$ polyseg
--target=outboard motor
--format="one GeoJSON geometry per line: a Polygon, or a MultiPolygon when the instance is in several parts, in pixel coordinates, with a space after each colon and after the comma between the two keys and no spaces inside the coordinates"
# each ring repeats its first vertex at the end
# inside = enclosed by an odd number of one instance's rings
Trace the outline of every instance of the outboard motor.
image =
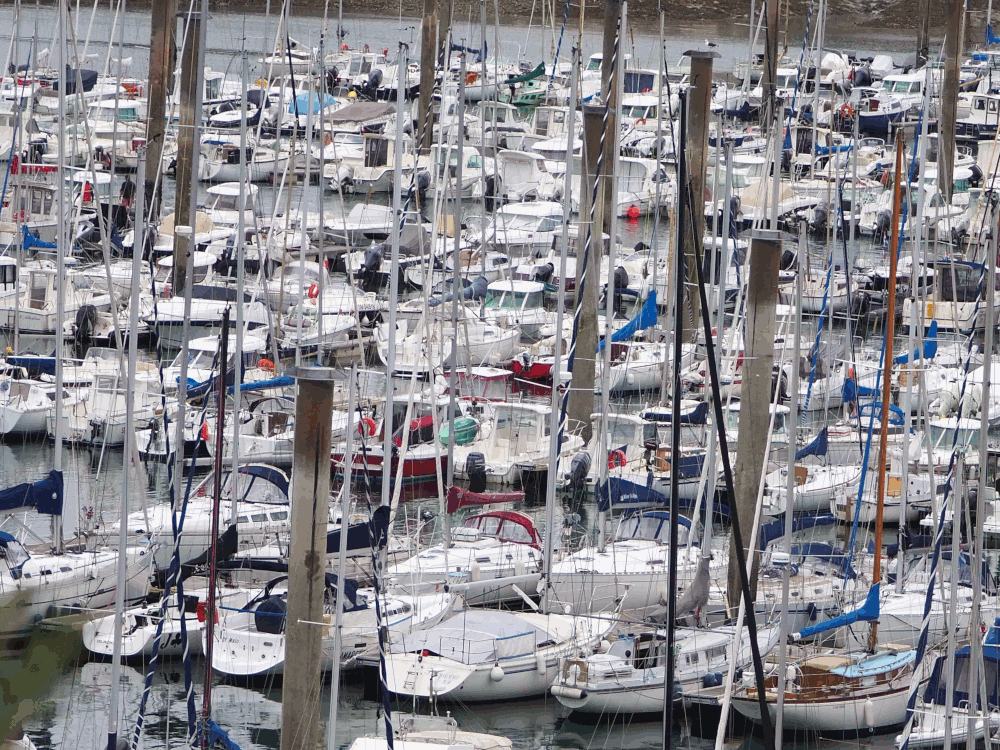
{"type": "Polygon", "coordinates": [[[419,199],[420,205],[423,206],[425,202],[424,199],[431,183],[431,176],[428,170],[421,170],[416,174],[414,182],[408,193],[408,198],[412,200],[415,192],[419,199]]]}
{"type": "Polygon", "coordinates": [[[256,606],[254,618],[258,632],[277,635],[283,633],[285,629],[286,602],[281,596],[272,595],[265,599],[256,606]]]}
{"type": "Polygon", "coordinates": [[[550,262],[542,265],[537,268],[534,274],[534,281],[542,283],[550,283],[554,273],[554,264],[550,262]]]}
{"type": "Polygon", "coordinates": [[[469,481],[469,489],[473,492],[482,492],[486,490],[487,486],[486,464],[484,454],[480,452],[472,452],[468,454],[466,461],[466,471],[469,481]]]}
{"type": "Polygon", "coordinates": [[[829,207],[825,204],[819,204],[814,208],[813,215],[813,220],[811,224],[811,228],[816,234],[825,233],[828,224],[829,216],[829,207]]]}
{"type": "Polygon", "coordinates": [[[581,451],[574,456],[571,462],[569,481],[569,486],[575,490],[579,491],[585,488],[587,479],[591,466],[591,458],[589,453],[585,451],[581,451]]]}
{"type": "Polygon", "coordinates": [[[983,183],[983,171],[975,161],[970,167],[972,174],[969,180],[970,187],[980,187],[983,183]]]}
{"type": "Polygon", "coordinates": [[[854,71],[853,82],[855,86],[871,86],[873,81],[870,67],[868,65],[864,65],[855,69],[854,71]]]}
{"type": "Polygon", "coordinates": [[[376,99],[378,89],[383,79],[383,74],[381,69],[375,68],[370,72],[368,79],[362,86],[362,94],[366,97],[373,100],[376,99]]]}
{"type": "Polygon", "coordinates": [[[797,256],[795,251],[787,248],[782,251],[782,254],[780,260],[780,270],[791,270],[797,267],[797,256]]]}
{"type": "Polygon", "coordinates": [[[379,285],[377,281],[377,275],[380,269],[382,257],[380,245],[375,245],[365,250],[364,261],[358,273],[362,283],[362,288],[366,291],[376,291],[379,285]]]}
{"type": "Polygon", "coordinates": [[[98,311],[94,305],[86,304],[78,309],[75,322],[74,349],[75,356],[79,359],[83,359],[92,341],[98,318],[98,311]]]}
{"type": "Polygon", "coordinates": [[[619,265],[615,270],[613,280],[613,306],[616,312],[624,315],[624,309],[622,297],[622,292],[628,288],[629,278],[626,269],[619,265]]]}
{"type": "Polygon", "coordinates": [[[891,212],[883,210],[878,213],[876,218],[875,235],[876,242],[881,242],[887,237],[891,227],[892,221],[891,212]]]}
{"type": "Polygon", "coordinates": [[[339,77],[339,70],[335,67],[325,70],[325,77],[326,93],[333,94],[337,86],[339,77]]]}
{"type": "Polygon", "coordinates": [[[486,175],[484,183],[484,206],[488,212],[494,212],[502,203],[501,178],[497,175],[486,175]]]}

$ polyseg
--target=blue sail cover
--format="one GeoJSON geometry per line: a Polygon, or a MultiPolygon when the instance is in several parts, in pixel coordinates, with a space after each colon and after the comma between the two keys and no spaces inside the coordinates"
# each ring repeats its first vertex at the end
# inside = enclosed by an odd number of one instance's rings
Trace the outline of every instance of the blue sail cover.
{"type": "MultiPolygon", "coordinates": [[[[836,518],[831,514],[822,514],[822,515],[794,517],[792,524],[792,533],[812,528],[836,524],[836,518]]],[[[761,526],[760,541],[760,550],[764,551],[770,543],[784,536],[785,532],[785,518],[779,518],[761,526]]]]}
{"type": "Polygon", "coordinates": [[[62,472],[51,470],[47,478],[35,483],[25,483],[0,491],[0,512],[15,510],[28,507],[33,507],[40,513],[51,515],[62,515],[64,490],[62,472]]]}
{"type": "MultiPolygon", "coordinates": [[[[638,331],[650,328],[656,325],[658,318],[656,303],[656,291],[651,290],[639,314],[624,326],[612,334],[612,342],[617,343],[632,338],[638,331]]],[[[602,338],[598,343],[597,352],[603,351],[604,342],[602,338]]]]}
{"type": "MultiPolygon", "coordinates": [[[[936,319],[931,324],[926,335],[922,350],[913,351],[913,360],[926,359],[931,359],[936,355],[937,347],[937,333],[938,329],[936,319]]],[[[893,359],[893,364],[903,364],[910,361],[910,353],[906,352],[893,359]]]]}
{"type": "Polygon", "coordinates": [[[665,506],[669,504],[668,498],[663,494],[651,488],[625,479],[614,477],[609,477],[606,483],[600,486],[598,494],[598,509],[605,512],[613,508],[634,507],[665,506]]]}
{"type": "Polygon", "coordinates": [[[864,604],[857,609],[816,625],[809,626],[793,634],[793,639],[797,641],[831,630],[860,621],[870,622],[878,619],[880,608],[879,592],[880,584],[876,583],[871,588],[864,604]]]}
{"type": "MultiPolygon", "coordinates": [[[[707,418],[709,411],[709,403],[704,401],[697,404],[695,408],[689,412],[680,414],[680,424],[697,425],[703,425],[707,423],[707,418]]],[[[640,417],[647,421],[661,423],[672,423],[672,413],[671,409],[655,408],[640,411],[640,417]]]]}
{"type": "Polygon", "coordinates": [[[986,42],[987,46],[995,44],[1000,44],[1000,37],[994,35],[992,25],[988,23],[986,31],[986,42]]]}
{"type": "Polygon", "coordinates": [[[43,241],[33,234],[32,234],[27,225],[22,224],[22,246],[24,250],[29,250],[35,247],[38,247],[48,249],[57,248],[56,244],[43,241]]]}
{"type": "MultiPolygon", "coordinates": [[[[264,390],[274,388],[286,387],[294,385],[294,379],[288,376],[280,376],[269,380],[245,382],[240,385],[240,392],[258,390],[264,390]]],[[[235,386],[230,385],[227,392],[232,393],[235,386]]]]}
{"type": "Polygon", "coordinates": [[[798,461],[808,456],[825,456],[828,451],[828,428],[824,427],[813,441],[795,453],[795,460],[798,461]]]}

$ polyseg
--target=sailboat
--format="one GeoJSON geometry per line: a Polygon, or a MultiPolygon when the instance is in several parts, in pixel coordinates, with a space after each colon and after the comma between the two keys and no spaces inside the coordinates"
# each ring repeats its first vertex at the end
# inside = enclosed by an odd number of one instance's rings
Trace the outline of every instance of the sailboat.
{"type": "MultiPolygon", "coordinates": [[[[947,746],[947,727],[950,723],[951,741],[968,747],[970,726],[974,726],[974,741],[978,742],[986,736],[992,737],[1000,727],[1000,639],[1000,617],[987,632],[982,651],[982,661],[979,667],[980,673],[985,675],[986,695],[977,692],[978,703],[973,709],[968,691],[972,655],[970,646],[964,646],[955,652],[954,672],[948,676],[948,656],[938,656],[923,696],[923,702],[915,711],[918,719],[909,736],[908,748],[934,748],[947,746]],[[950,677],[953,682],[952,706],[950,713],[946,684],[950,677]]],[[[898,735],[894,741],[896,749],[903,746],[903,735],[898,735]]]]}
{"type": "MultiPolygon", "coordinates": [[[[61,539],[55,539],[55,549],[40,552],[32,549],[7,531],[0,531],[0,622],[4,623],[0,638],[0,652],[19,648],[37,620],[71,611],[107,607],[114,602],[118,573],[118,552],[107,548],[79,551],[63,551],[61,539]]],[[[0,512],[6,513],[24,508],[33,508],[39,513],[60,518],[63,510],[63,477],[61,472],[53,471],[40,482],[20,484],[0,492],[0,512]]],[[[134,546],[126,549],[126,600],[132,602],[143,599],[148,594],[153,557],[148,546],[134,546]]]]}

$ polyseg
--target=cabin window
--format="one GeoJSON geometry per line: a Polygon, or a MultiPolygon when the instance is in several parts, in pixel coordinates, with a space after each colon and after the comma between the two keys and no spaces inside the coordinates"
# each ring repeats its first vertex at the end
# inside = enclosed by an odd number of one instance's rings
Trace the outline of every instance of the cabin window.
{"type": "Polygon", "coordinates": [[[72,568],[68,566],[61,566],[60,568],[60,572],[72,572],[72,568]]]}
{"type": "Polygon", "coordinates": [[[536,127],[535,129],[536,135],[545,136],[548,134],[549,118],[550,113],[549,110],[541,109],[543,110],[536,110],[536,127]]]}
{"type": "Polygon", "coordinates": [[[193,276],[194,282],[198,283],[202,281],[206,278],[211,267],[210,265],[203,265],[201,266],[195,266],[193,276]]]}
{"type": "Polygon", "coordinates": [[[477,556],[475,559],[476,562],[481,564],[485,563],[487,564],[491,562],[490,556],[477,556]]]}
{"type": "Polygon", "coordinates": [[[262,513],[260,514],[251,514],[252,521],[257,522],[265,522],[269,519],[266,513],[262,513]]]}
{"type": "Polygon", "coordinates": [[[473,154],[469,159],[466,165],[467,168],[474,169],[482,169],[482,160],[480,154],[473,154]]]}
{"type": "Polygon", "coordinates": [[[980,111],[985,110],[985,100],[981,98],[976,98],[974,101],[973,108],[980,111]]]}
{"type": "Polygon", "coordinates": [[[17,283],[17,267],[14,265],[5,265],[0,267],[0,281],[5,285],[17,283]]]}
{"type": "Polygon", "coordinates": [[[988,112],[992,113],[996,113],[998,110],[998,102],[995,100],[988,100],[988,112]]]}
{"type": "Polygon", "coordinates": [[[41,214],[42,212],[43,199],[42,190],[38,189],[34,189],[31,193],[31,214],[41,214]]]}
{"type": "Polygon", "coordinates": [[[207,100],[211,100],[220,98],[221,92],[221,85],[222,81],[219,77],[214,79],[209,79],[205,81],[205,97],[207,100]]]}
{"type": "Polygon", "coordinates": [[[705,652],[706,658],[709,661],[726,657],[728,649],[724,646],[719,646],[707,648],[705,652]]]}
{"type": "Polygon", "coordinates": [[[517,543],[529,544],[533,542],[530,534],[524,526],[513,522],[508,521],[503,524],[503,532],[501,536],[504,541],[509,541],[517,543]]]}
{"type": "Polygon", "coordinates": [[[128,108],[124,109],[119,109],[119,121],[124,122],[131,122],[137,120],[137,116],[135,108],[128,108]]]}
{"type": "Polygon", "coordinates": [[[271,519],[278,521],[282,521],[287,520],[288,516],[287,511],[279,511],[271,514],[271,519]]]}
{"type": "Polygon", "coordinates": [[[641,93],[652,91],[655,84],[655,77],[653,73],[632,72],[626,71],[624,75],[624,93],[628,94],[641,93]]]}
{"type": "Polygon", "coordinates": [[[484,535],[491,536],[496,535],[499,530],[501,519],[491,516],[489,516],[484,518],[480,519],[480,530],[484,535]]]}
{"type": "Polygon", "coordinates": [[[602,59],[599,57],[592,57],[589,61],[587,68],[588,71],[599,71],[601,68],[602,59]]]}
{"type": "Polygon", "coordinates": [[[938,279],[940,286],[940,296],[942,301],[973,302],[979,298],[979,292],[981,272],[981,267],[942,263],[938,267],[938,279]],[[954,271],[954,285],[952,279],[952,271],[954,271]]]}
{"type": "Polygon", "coordinates": [[[249,522],[249,520],[247,516],[238,516],[237,519],[237,524],[244,523],[244,524],[249,522]]]}

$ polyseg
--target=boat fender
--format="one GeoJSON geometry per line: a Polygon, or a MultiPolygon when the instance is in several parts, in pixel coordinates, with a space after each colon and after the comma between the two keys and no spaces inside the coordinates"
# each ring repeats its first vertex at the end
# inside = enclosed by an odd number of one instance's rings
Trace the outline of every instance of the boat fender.
{"type": "Polygon", "coordinates": [[[309,288],[308,293],[308,298],[314,299],[318,297],[319,293],[319,287],[317,283],[313,283],[309,288]]]}
{"type": "Polygon", "coordinates": [[[572,615],[573,613],[573,605],[570,603],[566,603],[563,608],[564,614],[568,615],[572,615]]]}
{"type": "Polygon", "coordinates": [[[478,562],[473,562],[470,568],[470,581],[475,582],[480,580],[481,576],[481,571],[480,566],[478,562]]]}
{"type": "Polygon", "coordinates": [[[870,731],[874,731],[875,727],[875,708],[872,700],[870,697],[865,701],[864,708],[864,715],[866,724],[870,731]]]}
{"type": "Polygon", "coordinates": [[[575,700],[580,700],[586,698],[587,694],[585,690],[578,688],[569,687],[562,685],[553,685],[551,688],[551,693],[557,697],[562,697],[575,700]]]}
{"type": "Polygon", "coordinates": [[[503,680],[505,674],[503,669],[502,669],[497,662],[490,671],[490,679],[494,682],[499,682],[503,680]]]}
{"type": "Polygon", "coordinates": [[[547,665],[545,657],[541,654],[536,654],[536,670],[542,675],[546,674],[547,670],[547,665]]]}

